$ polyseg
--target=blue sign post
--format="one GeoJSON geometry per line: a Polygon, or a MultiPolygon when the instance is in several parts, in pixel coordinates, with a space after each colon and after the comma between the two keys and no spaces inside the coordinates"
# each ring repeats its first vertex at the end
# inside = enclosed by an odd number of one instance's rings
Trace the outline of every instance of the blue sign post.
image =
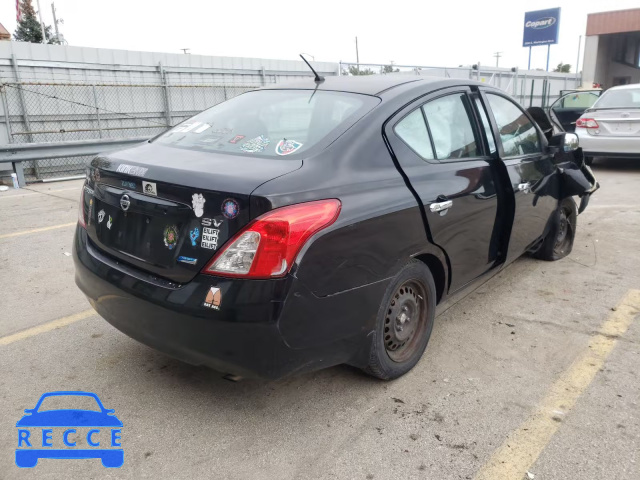
{"type": "Polygon", "coordinates": [[[560,19],[560,8],[549,9],[527,12],[525,14],[523,40],[523,47],[529,47],[529,60],[528,69],[530,69],[531,55],[531,48],[534,46],[547,45],[548,49],[547,56],[547,72],[549,68],[549,62],[550,44],[558,44],[558,35],[560,19]]]}

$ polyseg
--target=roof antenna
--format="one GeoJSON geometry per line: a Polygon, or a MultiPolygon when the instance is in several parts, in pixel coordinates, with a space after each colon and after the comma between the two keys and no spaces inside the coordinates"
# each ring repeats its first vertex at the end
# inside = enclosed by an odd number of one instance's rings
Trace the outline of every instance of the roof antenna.
{"type": "Polygon", "coordinates": [[[324,81],[326,79],[323,77],[318,75],[318,74],[310,64],[304,57],[301,53],[300,56],[302,59],[307,65],[311,70],[314,73],[315,77],[314,81],[317,83],[320,83],[324,81]]]}

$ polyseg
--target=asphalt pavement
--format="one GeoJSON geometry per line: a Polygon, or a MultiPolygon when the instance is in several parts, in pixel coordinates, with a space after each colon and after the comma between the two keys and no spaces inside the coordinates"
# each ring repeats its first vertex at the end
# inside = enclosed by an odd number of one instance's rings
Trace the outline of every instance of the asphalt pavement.
{"type": "Polygon", "coordinates": [[[352,368],[341,366],[276,382],[245,380],[235,383],[222,378],[222,373],[181,363],[132,340],[98,317],[75,285],[71,249],[81,181],[40,184],[0,193],[0,478],[115,478],[315,479],[639,479],[640,468],[640,161],[607,161],[593,166],[601,187],[580,219],[573,254],[553,264],[524,256],[439,316],[424,358],[411,373],[391,383],[375,380],[352,368]],[[122,421],[123,467],[105,469],[97,459],[80,460],[42,459],[34,469],[18,468],[14,462],[18,439],[17,422],[45,391],[78,390],[94,392],[122,421]]]}

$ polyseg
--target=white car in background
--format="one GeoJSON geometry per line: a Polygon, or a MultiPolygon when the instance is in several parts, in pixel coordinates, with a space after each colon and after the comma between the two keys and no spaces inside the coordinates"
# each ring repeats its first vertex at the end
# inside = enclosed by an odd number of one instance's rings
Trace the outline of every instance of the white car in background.
{"type": "Polygon", "coordinates": [[[621,158],[640,158],[640,83],[614,87],[605,91],[590,108],[589,108],[576,120],[575,131],[579,138],[579,143],[583,150],[587,164],[591,163],[594,157],[621,158]]]}

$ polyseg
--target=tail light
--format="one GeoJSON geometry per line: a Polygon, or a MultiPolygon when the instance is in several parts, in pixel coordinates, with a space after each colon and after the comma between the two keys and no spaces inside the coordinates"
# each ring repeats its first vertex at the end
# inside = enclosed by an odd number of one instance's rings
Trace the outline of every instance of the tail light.
{"type": "Polygon", "coordinates": [[[576,122],[576,127],[579,128],[599,128],[599,126],[596,120],[592,118],[579,118],[576,122]]]}
{"type": "Polygon", "coordinates": [[[85,189],[84,184],[81,189],[81,193],[78,212],[78,223],[81,227],[86,229],[86,225],[84,209],[84,197],[85,189]]]}
{"type": "Polygon", "coordinates": [[[234,236],[225,248],[221,250],[203,270],[203,273],[229,277],[254,278],[269,278],[282,277],[289,272],[295,258],[309,238],[318,232],[334,223],[340,213],[341,203],[338,199],[327,199],[278,208],[259,217],[234,236]]]}

